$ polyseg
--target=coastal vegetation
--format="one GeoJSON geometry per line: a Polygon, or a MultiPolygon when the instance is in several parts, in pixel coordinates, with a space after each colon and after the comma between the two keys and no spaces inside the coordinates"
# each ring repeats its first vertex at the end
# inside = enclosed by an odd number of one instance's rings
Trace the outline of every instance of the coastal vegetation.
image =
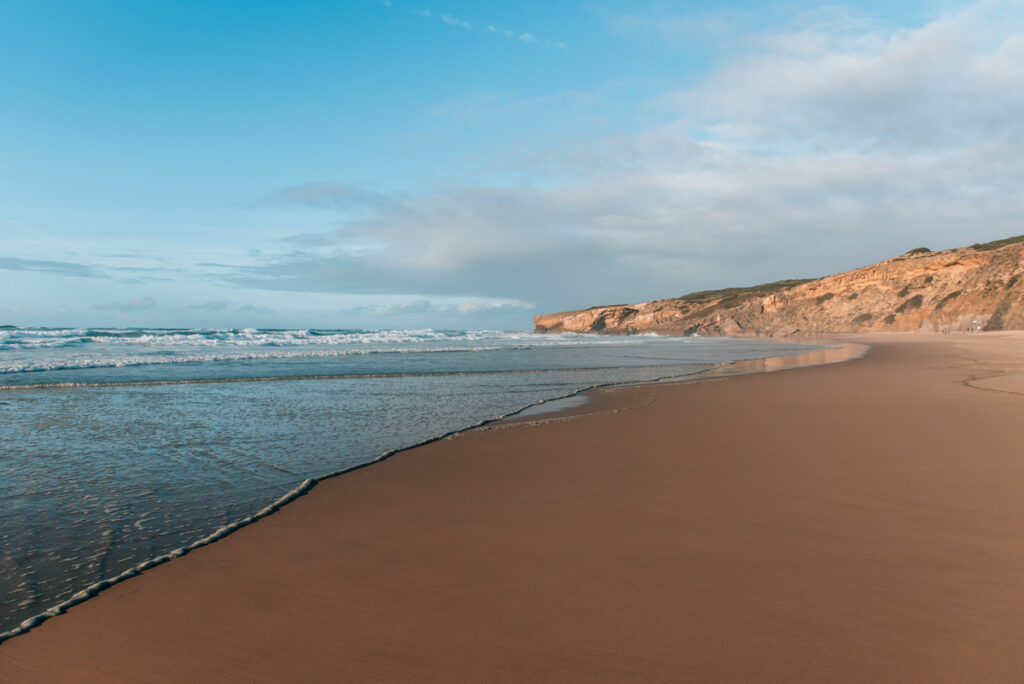
{"type": "Polygon", "coordinates": [[[902,255],[844,273],[810,280],[783,280],[752,286],[698,291],[674,298],[621,306],[607,306],[534,317],[537,332],[575,331],[608,334],[631,334],[647,332],[682,335],[770,336],[874,330],[958,330],[979,324],[990,330],[1024,329],[1024,235],[956,249],[933,251],[917,248],[912,256],[902,255]]]}
{"type": "Polygon", "coordinates": [[[973,249],[979,251],[989,251],[1001,248],[1013,244],[1024,242],[1024,235],[1019,235],[989,242],[987,243],[976,243],[970,246],[973,249]]]}
{"type": "Polygon", "coordinates": [[[950,301],[961,295],[963,291],[957,290],[947,295],[938,302],[935,307],[936,310],[940,310],[950,301]]]}
{"type": "Polygon", "coordinates": [[[923,302],[923,296],[920,293],[906,300],[896,309],[896,313],[903,313],[910,310],[920,308],[923,302]]]}

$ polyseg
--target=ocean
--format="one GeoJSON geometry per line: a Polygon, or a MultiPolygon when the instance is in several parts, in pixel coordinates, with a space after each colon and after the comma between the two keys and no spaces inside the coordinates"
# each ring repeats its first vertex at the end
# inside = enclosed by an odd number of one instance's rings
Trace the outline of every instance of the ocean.
{"type": "Polygon", "coordinates": [[[0,641],[114,580],[215,538],[306,490],[315,480],[374,461],[391,452],[595,387],[696,375],[728,361],[792,354],[808,347],[751,340],[688,337],[551,335],[493,331],[184,329],[59,329],[0,326],[0,641]]]}

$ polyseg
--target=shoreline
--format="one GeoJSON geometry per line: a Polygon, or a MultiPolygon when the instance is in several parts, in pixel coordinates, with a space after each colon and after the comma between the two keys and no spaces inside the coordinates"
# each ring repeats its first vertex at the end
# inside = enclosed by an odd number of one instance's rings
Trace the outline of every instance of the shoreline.
{"type": "Polygon", "coordinates": [[[1001,334],[872,340],[874,349],[858,362],[730,378],[725,382],[647,384],[600,391],[622,409],[480,429],[409,451],[350,476],[325,481],[301,501],[175,563],[163,564],[0,647],[0,677],[18,681],[118,681],[272,681],[276,679],[399,681],[573,679],[593,681],[780,678],[857,680],[868,676],[918,681],[964,681],[1016,672],[1024,663],[1007,645],[1019,643],[1022,557],[1019,465],[1009,455],[1019,418],[1024,336],[1001,334]],[[980,391],[964,383],[998,377],[999,391],[980,391]]]}
{"type": "MultiPolygon", "coordinates": [[[[98,580],[64,600],[24,620],[15,627],[0,633],[0,646],[12,639],[27,634],[49,620],[65,613],[71,608],[97,597],[103,592],[146,571],[216,542],[278,511],[309,493],[320,483],[384,461],[398,454],[496,424],[526,420],[540,421],[556,419],[594,401],[586,396],[597,390],[662,382],[698,382],[718,376],[749,372],[761,372],[776,362],[776,370],[825,363],[839,362],[853,357],[847,350],[832,353],[829,361],[821,360],[823,353],[828,355],[831,350],[825,348],[773,357],[718,363],[713,368],[682,375],[670,375],[645,381],[591,385],[552,399],[539,401],[504,414],[484,419],[466,427],[457,428],[410,445],[389,449],[370,460],[304,480],[254,513],[224,525],[196,541],[151,558],[146,559],[116,575],[98,580]],[[581,403],[545,410],[545,404],[581,399],[581,403]]],[[[233,378],[212,380],[146,381],[122,383],[85,383],[0,386],[0,390],[9,389],[57,389],[71,387],[147,386],[173,384],[198,384],[250,382],[316,380],[338,378],[355,378],[376,376],[349,375],[345,376],[316,376],[233,378]]],[[[828,345],[827,340],[814,342],[795,342],[799,344],[828,345]]],[[[514,373],[527,371],[500,371],[514,373]]]]}

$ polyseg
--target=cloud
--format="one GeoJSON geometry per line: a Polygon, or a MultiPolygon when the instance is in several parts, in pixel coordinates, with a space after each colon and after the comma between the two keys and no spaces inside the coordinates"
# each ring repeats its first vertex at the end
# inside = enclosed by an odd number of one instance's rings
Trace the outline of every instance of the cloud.
{"type": "Polygon", "coordinates": [[[244,305],[238,308],[240,314],[255,315],[270,315],[274,313],[274,310],[268,307],[252,305],[244,305]]]}
{"type": "Polygon", "coordinates": [[[128,313],[148,309],[153,307],[156,303],[152,296],[146,296],[135,298],[127,302],[117,302],[104,305],[95,305],[93,308],[101,310],[107,310],[128,313]]]}
{"type": "MultiPolygon", "coordinates": [[[[547,48],[562,49],[567,46],[562,42],[548,39],[541,41],[529,32],[518,32],[508,29],[500,29],[494,24],[487,24],[475,30],[480,32],[494,34],[500,33],[509,38],[516,38],[523,42],[542,44],[547,48]]],[[[444,23],[470,31],[474,30],[473,24],[468,21],[460,19],[448,13],[442,14],[438,16],[429,9],[410,8],[409,13],[426,18],[431,18],[435,16],[444,23]]],[[[388,7],[392,3],[387,2],[388,7]]]]}
{"type": "Polygon", "coordinates": [[[831,33],[810,30],[757,36],[753,50],[730,61],[701,87],[673,94],[666,101],[698,122],[704,132],[726,143],[763,145],[784,142],[863,150],[879,147],[920,152],[947,149],[1022,130],[1020,113],[1024,110],[1024,35],[1021,30],[1024,19],[1017,3],[987,2],[941,18],[921,28],[891,32],[831,33]]]}
{"type": "Polygon", "coordinates": [[[459,313],[467,315],[488,312],[494,312],[506,310],[517,310],[515,309],[527,310],[534,309],[536,305],[528,303],[515,300],[517,301],[467,301],[461,302],[455,307],[459,313]]]}
{"type": "Polygon", "coordinates": [[[213,312],[222,311],[230,307],[235,306],[235,303],[228,300],[209,300],[209,301],[199,304],[190,305],[189,308],[200,309],[213,312]]]}
{"type": "Polygon", "coordinates": [[[468,300],[456,302],[446,302],[436,303],[424,297],[408,301],[383,305],[363,305],[342,310],[342,313],[368,313],[382,317],[405,316],[430,317],[442,316],[457,317],[484,315],[500,315],[510,311],[529,310],[535,308],[533,304],[518,301],[496,300],[468,300]]]}
{"type": "Polygon", "coordinates": [[[920,244],[939,249],[1022,233],[1024,170],[1024,14],[1017,3],[985,2],[910,30],[887,30],[869,22],[808,21],[789,31],[748,35],[745,51],[724,62],[701,83],[664,94],[642,106],[664,122],[641,132],[612,137],[569,137],[500,160],[530,180],[528,184],[450,186],[367,204],[358,216],[338,210],[338,228],[292,241],[299,248],[222,272],[234,284],[277,290],[533,301],[544,310],[678,295],[690,290],[827,274],[877,261],[920,244]]]}
{"type": "Polygon", "coordinates": [[[383,305],[375,307],[363,307],[366,309],[371,309],[375,314],[382,315],[407,314],[422,314],[435,312],[435,308],[431,301],[427,299],[422,298],[413,301],[404,303],[383,305]]]}
{"type": "Polygon", "coordinates": [[[268,307],[249,304],[241,305],[230,300],[221,299],[207,301],[203,303],[189,305],[188,308],[201,310],[209,312],[223,312],[231,310],[241,314],[250,315],[266,315],[273,314],[274,310],[268,307]]]}
{"type": "Polygon", "coordinates": [[[449,14],[443,14],[440,18],[444,23],[466,29],[471,29],[472,27],[470,23],[465,21],[460,20],[456,18],[449,14]]]}
{"type": "Polygon", "coordinates": [[[80,263],[44,260],[35,260],[6,257],[0,257],[0,269],[20,271],[34,271],[81,278],[107,278],[107,274],[95,267],[80,263]]]}

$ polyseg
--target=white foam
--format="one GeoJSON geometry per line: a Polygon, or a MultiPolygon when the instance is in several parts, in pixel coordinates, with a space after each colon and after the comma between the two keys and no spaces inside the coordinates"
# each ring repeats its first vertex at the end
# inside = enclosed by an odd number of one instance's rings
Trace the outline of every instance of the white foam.
{"type": "Polygon", "coordinates": [[[98,329],[16,329],[0,329],[0,374],[116,368],[189,363],[229,362],[266,359],[328,358],[372,354],[389,354],[504,351],[551,347],[625,345],[637,343],[628,337],[606,338],[569,333],[540,336],[525,332],[478,331],[390,330],[350,331],[222,329],[196,330],[98,329]]]}

